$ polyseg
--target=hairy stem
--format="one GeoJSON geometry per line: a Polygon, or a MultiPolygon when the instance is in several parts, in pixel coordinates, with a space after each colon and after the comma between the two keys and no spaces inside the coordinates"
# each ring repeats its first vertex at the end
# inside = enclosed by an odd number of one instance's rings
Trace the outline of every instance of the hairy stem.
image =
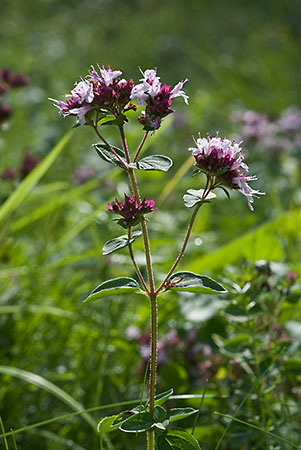
{"type": "MultiPolygon", "coordinates": [[[[129,242],[128,246],[130,255],[132,261],[138,276],[145,290],[149,295],[150,293],[139,268],[135,260],[133,252],[131,243],[129,242]]],[[[131,236],[131,228],[129,228],[128,235],[128,239],[130,242],[131,236]]]]}
{"type": "MultiPolygon", "coordinates": [[[[152,265],[150,247],[148,232],[147,226],[145,220],[142,220],[141,224],[141,228],[143,235],[145,253],[147,270],[149,283],[150,287],[150,293],[154,294],[155,290],[154,279],[152,265]]],[[[133,169],[129,168],[128,172],[130,180],[134,194],[139,201],[141,201],[141,199],[137,182],[134,171],[133,169]]]]}
{"type": "Polygon", "coordinates": [[[203,203],[199,203],[196,207],[191,217],[186,233],[182,247],[180,252],[176,260],[165,278],[158,289],[157,288],[156,294],[157,294],[164,288],[165,284],[168,280],[176,268],[183,256],[187,246],[191,233],[194,221],[199,210],[202,204],[203,203]]]}
{"type": "MultiPolygon", "coordinates": [[[[152,294],[148,297],[150,298],[151,320],[151,331],[150,354],[150,368],[149,391],[149,407],[150,413],[153,413],[155,406],[156,383],[157,373],[157,351],[158,329],[158,322],[157,303],[157,299],[156,294],[152,294]]],[[[148,450],[154,450],[154,431],[148,431],[148,450]]]]}

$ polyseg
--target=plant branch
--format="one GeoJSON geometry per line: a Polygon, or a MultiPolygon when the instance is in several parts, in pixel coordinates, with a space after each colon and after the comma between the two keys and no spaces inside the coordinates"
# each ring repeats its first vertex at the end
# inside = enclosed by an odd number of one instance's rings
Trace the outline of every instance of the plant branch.
{"type": "Polygon", "coordinates": [[[138,157],[140,152],[142,149],[147,138],[149,131],[146,131],[144,136],[139,146],[133,161],[135,163],[138,157]]]}
{"type": "Polygon", "coordinates": [[[127,162],[127,164],[130,164],[130,159],[129,152],[125,136],[124,131],[124,129],[122,125],[120,125],[119,128],[123,145],[124,150],[127,162]]]}
{"type": "Polygon", "coordinates": [[[128,171],[128,167],[127,166],[122,159],[116,152],[113,148],[99,132],[96,124],[93,124],[93,127],[97,135],[104,143],[112,152],[115,156],[120,162],[122,164],[126,171],[128,171]]]}
{"type": "Polygon", "coordinates": [[[156,294],[157,294],[164,288],[165,284],[168,280],[176,268],[183,256],[187,246],[189,238],[190,237],[194,221],[199,210],[202,204],[203,203],[199,203],[196,207],[191,217],[186,233],[182,247],[180,252],[175,262],[168,273],[164,280],[161,284],[159,288],[157,289],[156,294]]]}

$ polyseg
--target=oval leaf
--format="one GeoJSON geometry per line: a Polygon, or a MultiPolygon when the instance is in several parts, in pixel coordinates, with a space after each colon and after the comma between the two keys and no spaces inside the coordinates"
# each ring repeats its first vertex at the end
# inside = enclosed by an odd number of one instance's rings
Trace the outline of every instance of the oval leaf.
{"type": "Polygon", "coordinates": [[[204,190],[202,189],[199,190],[189,189],[185,195],[183,197],[185,206],[189,208],[194,206],[198,203],[203,202],[207,202],[212,199],[216,197],[216,195],[212,192],[209,193],[206,197],[206,199],[203,199],[204,190]]]}
{"type": "Polygon", "coordinates": [[[187,431],[178,429],[171,429],[166,432],[161,434],[158,438],[157,443],[157,449],[160,450],[200,450],[200,446],[194,437],[190,435],[187,431]]]}
{"type": "Polygon", "coordinates": [[[112,426],[113,423],[117,417],[117,415],[113,415],[113,416],[106,417],[104,418],[98,423],[97,430],[100,433],[105,433],[115,430],[113,429],[118,429],[120,425],[119,424],[114,426],[112,426]]]}
{"type": "Polygon", "coordinates": [[[173,284],[168,289],[177,291],[181,291],[197,293],[204,293],[209,294],[226,293],[227,291],[223,286],[211,278],[206,276],[199,275],[186,271],[178,272],[172,275],[169,280],[173,284]]]}
{"type": "Polygon", "coordinates": [[[149,156],[129,165],[132,169],[133,168],[140,170],[157,170],[167,172],[172,165],[173,165],[173,161],[170,158],[163,155],[152,155],[154,156],[149,156]]]}
{"type": "Polygon", "coordinates": [[[159,405],[160,406],[165,403],[168,399],[173,393],[173,389],[171,387],[171,389],[162,393],[156,395],[155,398],[155,405],[159,405]]]}
{"type": "MultiPolygon", "coordinates": [[[[93,144],[99,156],[104,160],[116,166],[122,167],[124,170],[124,167],[120,160],[114,155],[110,149],[110,147],[106,145],[101,143],[96,143],[98,144],[93,144]]],[[[115,146],[111,146],[124,163],[126,166],[126,161],[124,151],[115,146]]]]}
{"type": "Polygon", "coordinates": [[[185,407],[187,408],[175,408],[167,411],[166,419],[167,419],[171,422],[184,419],[198,412],[199,411],[189,407],[185,407]]]}
{"type": "Polygon", "coordinates": [[[156,422],[163,422],[165,420],[167,412],[166,411],[162,406],[158,405],[156,405],[154,409],[153,416],[156,422]]]}
{"type": "Polygon", "coordinates": [[[130,417],[133,416],[133,412],[129,411],[124,411],[120,413],[121,414],[106,417],[102,419],[99,423],[97,427],[97,431],[100,433],[105,433],[113,431],[119,428],[122,423],[130,417]]]}
{"type": "Polygon", "coordinates": [[[105,297],[122,294],[126,294],[130,292],[136,292],[140,290],[138,283],[134,279],[125,277],[122,277],[110,280],[109,280],[101,284],[91,292],[91,293],[83,302],[88,302],[100,299],[105,297]]]}
{"type": "Polygon", "coordinates": [[[155,425],[153,417],[149,412],[143,412],[134,415],[123,422],[119,429],[126,432],[132,432],[134,433],[143,432],[150,429],[155,425]]]}
{"type": "Polygon", "coordinates": [[[134,242],[136,238],[142,235],[142,231],[137,231],[132,234],[132,236],[130,240],[128,239],[128,235],[123,235],[106,242],[103,248],[102,253],[103,255],[107,255],[112,253],[125,247],[134,242]]]}

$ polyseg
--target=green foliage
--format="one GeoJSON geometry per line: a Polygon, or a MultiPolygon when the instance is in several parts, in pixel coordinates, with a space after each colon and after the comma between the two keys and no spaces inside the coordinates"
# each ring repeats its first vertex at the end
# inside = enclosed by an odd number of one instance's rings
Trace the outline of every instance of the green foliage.
{"type": "Polygon", "coordinates": [[[190,292],[194,293],[217,294],[217,293],[222,294],[226,293],[227,291],[223,286],[211,278],[207,276],[203,276],[195,274],[191,272],[184,271],[175,273],[170,277],[169,282],[168,289],[176,291],[190,292]]]}
{"type": "Polygon", "coordinates": [[[173,164],[173,161],[169,157],[162,155],[154,155],[143,158],[135,163],[131,163],[129,167],[139,170],[157,170],[161,171],[166,172],[170,169],[173,164]]]}
{"type": "Polygon", "coordinates": [[[97,300],[103,298],[111,296],[123,294],[127,294],[131,292],[138,292],[140,289],[139,285],[134,279],[126,277],[122,277],[110,280],[109,280],[101,284],[91,292],[91,293],[83,302],[89,302],[97,300]]]}
{"type": "Polygon", "coordinates": [[[106,242],[102,250],[102,255],[107,255],[119,250],[133,243],[136,239],[136,238],[141,236],[143,232],[139,231],[136,231],[132,233],[130,241],[127,235],[123,235],[106,242]]]}
{"type": "Polygon", "coordinates": [[[211,199],[216,198],[216,195],[212,192],[211,192],[206,196],[206,200],[203,200],[203,195],[205,191],[202,189],[199,190],[189,189],[185,195],[183,197],[185,206],[189,208],[193,207],[194,206],[199,203],[207,203],[211,199]]]}
{"type": "Polygon", "coordinates": [[[100,158],[107,162],[116,166],[118,166],[124,169],[124,165],[126,165],[126,160],[125,156],[124,151],[119,148],[115,146],[111,147],[120,158],[119,160],[116,155],[112,153],[112,152],[109,146],[105,144],[99,143],[97,144],[93,144],[100,158]],[[123,165],[122,163],[121,161],[123,161],[123,165]]]}
{"type": "Polygon", "coordinates": [[[199,450],[200,447],[196,439],[187,432],[187,431],[179,429],[171,429],[164,433],[159,436],[157,442],[157,450],[175,450],[179,449],[186,450],[199,450]]]}

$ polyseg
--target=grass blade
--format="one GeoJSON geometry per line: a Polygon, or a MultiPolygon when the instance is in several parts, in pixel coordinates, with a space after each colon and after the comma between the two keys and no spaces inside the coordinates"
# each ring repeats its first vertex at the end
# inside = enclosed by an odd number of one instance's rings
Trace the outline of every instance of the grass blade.
{"type": "Polygon", "coordinates": [[[222,416],[247,426],[253,428],[274,438],[287,444],[288,444],[294,448],[301,449],[301,447],[275,434],[248,422],[238,419],[236,417],[225,414],[219,413],[220,412],[215,412],[216,415],[222,416]]]}
{"type": "Polygon", "coordinates": [[[2,436],[0,437],[3,437],[5,445],[5,449],[8,450],[9,450],[7,441],[6,436],[6,435],[2,419],[0,416],[0,425],[2,433],[2,436]]]}
{"type": "Polygon", "coordinates": [[[71,130],[70,132],[63,136],[63,137],[50,152],[32,171],[19,185],[16,189],[4,203],[0,208],[0,223],[12,212],[13,212],[28,194],[30,191],[39,181],[51,166],[57,158],[64,148],[72,136],[71,130]]]}
{"type": "MultiPolygon", "coordinates": [[[[59,399],[76,411],[79,412],[83,410],[83,405],[81,404],[71,396],[60,388],[55,385],[44,378],[34,373],[30,372],[14,367],[1,365],[0,368],[0,373],[12,376],[20,379],[27,382],[35,385],[45,390],[59,399]]],[[[90,414],[86,412],[81,412],[84,419],[93,429],[96,433],[96,423],[90,414]]],[[[14,431],[15,434],[18,431],[14,431]]]]}

